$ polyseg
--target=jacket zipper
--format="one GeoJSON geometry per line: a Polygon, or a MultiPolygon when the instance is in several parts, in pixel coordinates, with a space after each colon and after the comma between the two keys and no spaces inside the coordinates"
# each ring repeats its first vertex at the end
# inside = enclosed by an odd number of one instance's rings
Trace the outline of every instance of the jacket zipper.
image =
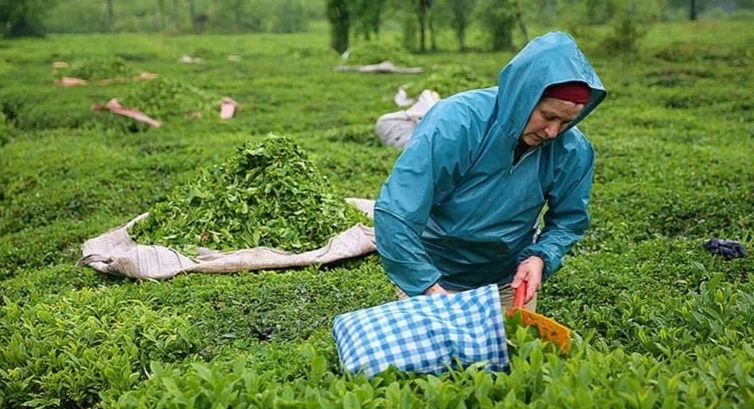
{"type": "Polygon", "coordinates": [[[536,151],[540,149],[541,147],[542,146],[537,146],[532,149],[531,149],[524,153],[515,165],[511,167],[509,173],[507,174],[511,175],[520,164],[528,157],[536,151]]]}

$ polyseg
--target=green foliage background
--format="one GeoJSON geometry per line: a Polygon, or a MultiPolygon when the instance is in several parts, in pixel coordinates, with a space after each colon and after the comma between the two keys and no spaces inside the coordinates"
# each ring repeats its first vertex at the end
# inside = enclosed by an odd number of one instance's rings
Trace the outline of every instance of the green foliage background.
{"type": "MultiPolygon", "coordinates": [[[[489,374],[473,366],[436,377],[389,372],[369,381],[340,375],[331,330],[334,315],[396,299],[376,255],[324,268],[225,275],[182,275],[165,282],[136,282],[75,267],[83,242],[142,213],[197,176],[200,169],[219,164],[235,149],[272,131],[294,139],[332,184],[336,196],[374,198],[400,152],[379,145],[372,129],[377,116],[397,110],[391,98],[400,85],[428,81],[434,70],[421,75],[370,75],[334,72],[337,56],[328,49],[327,27],[315,25],[310,33],[285,35],[164,36],[135,34],[66,36],[0,42],[0,327],[0,407],[411,407],[746,408],[754,406],[754,293],[752,257],[726,262],[705,252],[700,244],[713,236],[739,240],[753,250],[754,167],[754,97],[752,93],[752,21],[702,21],[695,23],[661,23],[648,32],[639,52],[629,59],[615,59],[600,47],[600,37],[577,37],[610,91],[608,100],[580,126],[597,150],[591,230],[567,260],[565,268],[543,286],[539,311],[571,327],[577,335],[574,355],[563,360],[521,330],[507,334],[517,346],[510,374],[489,374]],[[118,56],[136,68],[181,81],[211,95],[230,95],[242,105],[234,120],[174,118],[158,129],[116,127],[89,110],[92,103],[130,94],[137,84],[56,88],[50,82],[52,61],[118,56]],[[213,50],[202,64],[178,64],[178,57],[196,49],[213,50]]],[[[463,66],[491,85],[512,53],[440,53],[413,56],[422,67],[463,66]]]]}

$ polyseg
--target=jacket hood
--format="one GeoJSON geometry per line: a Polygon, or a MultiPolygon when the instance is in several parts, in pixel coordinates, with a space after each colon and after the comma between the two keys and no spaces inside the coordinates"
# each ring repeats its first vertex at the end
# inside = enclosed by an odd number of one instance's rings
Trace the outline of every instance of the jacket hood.
{"type": "Polygon", "coordinates": [[[591,89],[590,101],[586,105],[581,114],[570,124],[568,129],[574,126],[595,109],[606,96],[606,90],[593,68],[570,35],[560,32],[551,32],[531,40],[499,73],[496,117],[496,121],[509,137],[518,138],[526,125],[531,114],[546,88],[551,85],[573,81],[585,82],[591,89]]]}

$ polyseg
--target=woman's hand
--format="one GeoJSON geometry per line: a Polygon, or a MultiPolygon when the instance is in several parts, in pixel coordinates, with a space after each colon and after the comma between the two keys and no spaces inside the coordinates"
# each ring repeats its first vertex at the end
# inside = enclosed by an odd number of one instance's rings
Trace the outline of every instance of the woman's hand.
{"type": "Polygon", "coordinates": [[[448,294],[447,290],[444,289],[441,285],[437,283],[425,290],[423,294],[427,295],[448,294]]]}
{"type": "Polygon", "coordinates": [[[525,303],[528,303],[534,296],[541,287],[542,278],[544,267],[544,262],[539,256],[531,256],[519,264],[518,268],[513,280],[510,285],[513,290],[517,288],[524,282],[526,282],[527,288],[526,290],[525,303]]]}

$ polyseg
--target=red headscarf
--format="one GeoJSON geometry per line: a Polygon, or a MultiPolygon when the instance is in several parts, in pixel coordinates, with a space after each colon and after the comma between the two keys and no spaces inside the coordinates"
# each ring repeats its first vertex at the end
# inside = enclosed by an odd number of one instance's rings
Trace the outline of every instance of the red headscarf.
{"type": "Polygon", "coordinates": [[[573,82],[569,82],[551,85],[546,88],[542,96],[554,98],[569,101],[578,104],[585,104],[589,102],[591,92],[589,86],[582,82],[574,81],[573,82]]]}

